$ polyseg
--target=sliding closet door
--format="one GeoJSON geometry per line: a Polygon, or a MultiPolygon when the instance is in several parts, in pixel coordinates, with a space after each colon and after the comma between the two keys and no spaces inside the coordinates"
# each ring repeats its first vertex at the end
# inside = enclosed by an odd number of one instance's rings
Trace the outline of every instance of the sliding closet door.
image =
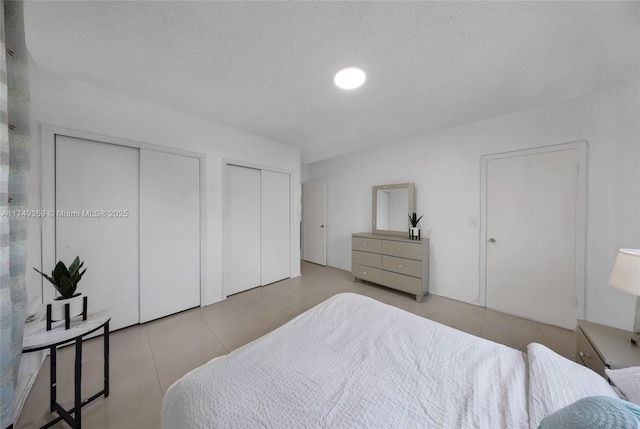
{"type": "Polygon", "coordinates": [[[199,159],[142,149],[140,156],[140,322],[145,322],[200,305],[200,187],[199,159]]]}
{"type": "Polygon", "coordinates": [[[224,253],[223,258],[223,291],[226,296],[256,287],[261,285],[261,252],[260,215],[261,209],[260,170],[232,165],[226,165],[225,170],[223,232],[224,253]]]}
{"type": "Polygon", "coordinates": [[[290,277],[290,187],[288,174],[263,170],[261,176],[261,217],[262,229],[261,252],[261,284],[266,285],[290,277]]]}
{"type": "MultiPolygon", "coordinates": [[[[55,145],[55,196],[57,216],[55,222],[56,248],[56,260],[63,260],[68,266],[77,255],[84,261],[87,270],[77,289],[88,297],[89,309],[107,309],[111,314],[110,328],[113,330],[139,323],[139,299],[138,290],[139,268],[138,258],[139,246],[138,211],[139,189],[139,150],[133,148],[68,137],[56,136],[55,145]]],[[[54,267],[44,266],[44,271],[51,271],[54,267]]],[[[54,291],[51,287],[45,284],[47,290],[54,291]]]]}

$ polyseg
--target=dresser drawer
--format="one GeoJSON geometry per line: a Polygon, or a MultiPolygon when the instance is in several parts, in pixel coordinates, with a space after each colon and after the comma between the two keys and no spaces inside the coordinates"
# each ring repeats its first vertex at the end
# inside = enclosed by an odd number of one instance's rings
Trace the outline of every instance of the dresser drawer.
{"type": "Polygon", "coordinates": [[[382,270],[378,268],[369,267],[357,264],[352,264],[352,275],[357,278],[375,283],[381,284],[382,280],[382,270]]]}
{"type": "Polygon", "coordinates": [[[422,244],[415,243],[411,243],[387,240],[383,240],[382,245],[382,254],[387,255],[418,260],[422,260],[422,244]]]}
{"type": "Polygon", "coordinates": [[[357,237],[352,237],[352,250],[379,253],[382,251],[382,240],[376,239],[357,237]]]}
{"type": "Polygon", "coordinates": [[[417,278],[387,271],[382,271],[382,285],[416,295],[422,295],[423,283],[422,279],[417,278]]]}
{"type": "Polygon", "coordinates": [[[378,253],[370,253],[358,251],[352,251],[352,264],[356,264],[363,265],[371,267],[382,268],[382,255],[378,253]]]}
{"type": "Polygon", "coordinates": [[[605,376],[605,365],[604,363],[587,338],[582,330],[578,326],[577,333],[577,362],[591,369],[600,375],[605,376]]]}
{"type": "Polygon", "coordinates": [[[387,271],[392,271],[398,273],[420,278],[422,277],[422,261],[407,259],[384,255],[382,258],[382,268],[387,271]]]}

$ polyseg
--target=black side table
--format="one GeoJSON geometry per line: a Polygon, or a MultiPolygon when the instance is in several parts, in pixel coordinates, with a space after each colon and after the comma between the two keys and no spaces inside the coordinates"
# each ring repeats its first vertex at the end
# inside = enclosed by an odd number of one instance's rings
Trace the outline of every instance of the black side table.
{"type": "Polygon", "coordinates": [[[69,329],[65,329],[64,321],[54,322],[50,331],[46,331],[46,321],[39,322],[25,333],[23,344],[23,353],[27,353],[46,349],[50,349],[50,412],[56,412],[59,416],[45,425],[41,429],[49,428],[61,420],[65,420],[72,428],[81,429],[81,407],[104,395],[105,398],[109,396],[109,326],[110,316],[107,311],[89,313],[86,320],[82,320],[82,317],[77,317],[71,320],[69,329]],[[82,361],[82,348],[84,337],[102,328],[104,332],[103,338],[104,344],[104,388],[83,402],[81,397],[82,361]],[[56,365],[57,347],[71,343],[75,341],[74,386],[74,408],[66,410],[57,402],[56,393],[56,365]]]}

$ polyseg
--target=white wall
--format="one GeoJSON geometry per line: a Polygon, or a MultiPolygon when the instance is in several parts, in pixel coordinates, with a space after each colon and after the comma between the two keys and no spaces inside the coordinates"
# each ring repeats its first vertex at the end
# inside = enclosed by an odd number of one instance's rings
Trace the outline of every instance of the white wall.
{"type": "MultiPolygon", "coordinates": [[[[222,300],[222,202],[223,158],[230,158],[290,172],[292,177],[291,209],[291,276],[300,276],[299,228],[300,216],[300,154],[298,149],[280,143],[158,105],[54,74],[41,69],[38,72],[38,120],[42,123],[113,137],[203,153],[206,159],[206,213],[207,231],[205,295],[207,304],[222,300]]],[[[40,182],[39,169],[34,168],[32,182],[37,187],[40,182]]],[[[38,152],[40,138],[34,139],[34,151],[38,152]]],[[[29,250],[36,254],[38,248],[29,250]]],[[[30,242],[31,247],[37,246],[30,242]]]]}
{"type": "Polygon", "coordinates": [[[327,180],[327,257],[329,266],[350,270],[350,233],[370,230],[371,186],[389,183],[416,182],[417,214],[425,214],[420,226],[431,241],[430,289],[432,293],[476,304],[479,297],[479,227],[470,221],[480,219],[480,155],[558,144],[578,140],[589,141],[586,317],[590,320],[628,329],[632,328],[635,298],[608,287],[608,278],[618,247],[640,248],[640,136],[637,120],[640,115],[638,82],[632,82],[582,98],[415,137],[374,149],[305,165],[305,180],[327,180]]]}

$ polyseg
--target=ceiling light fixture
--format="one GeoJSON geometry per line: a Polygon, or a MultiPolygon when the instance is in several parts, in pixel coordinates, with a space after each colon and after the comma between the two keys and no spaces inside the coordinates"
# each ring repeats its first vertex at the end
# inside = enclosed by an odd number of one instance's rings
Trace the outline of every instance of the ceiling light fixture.
{"type": "Polygon", "coordinates": [[[336,73],[334,78],[334,82],[338,87],[342,89],[349,90],[355,89],[359,87],[364,83],[366,79],[366,75],[361,69],[353,67],[348,67],[350,68],[345,68],[336,73]]]}

